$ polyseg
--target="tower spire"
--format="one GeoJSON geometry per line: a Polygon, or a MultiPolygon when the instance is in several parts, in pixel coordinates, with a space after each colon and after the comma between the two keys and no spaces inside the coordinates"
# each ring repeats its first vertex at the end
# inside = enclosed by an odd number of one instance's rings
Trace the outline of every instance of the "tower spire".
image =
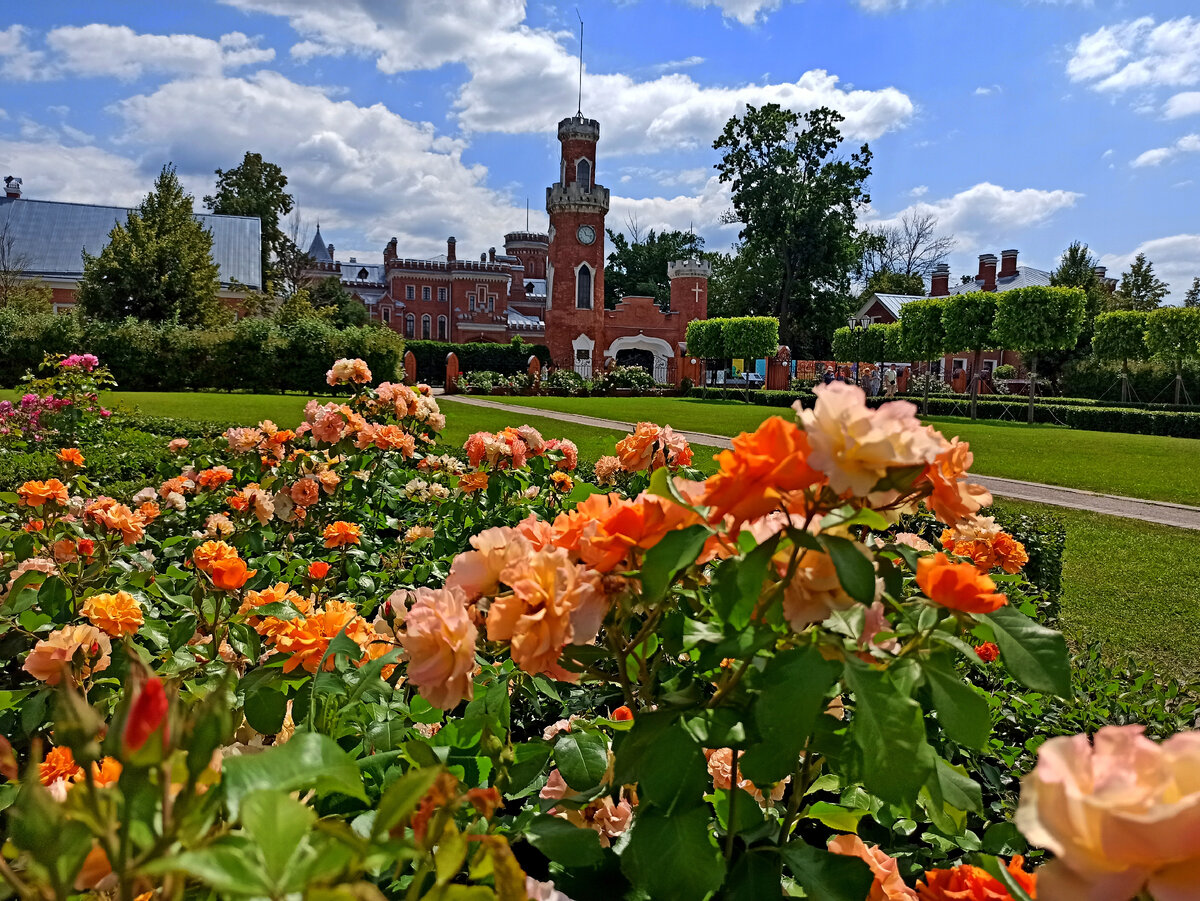
{"type": "Polygon", "coordinates": [[[580,25],[580,41],[579,64],[579,85],[577,115],[582,118],[582,93],[583,71],[584,30],[584,22],[577,6],[576,10],[580,25]]]}

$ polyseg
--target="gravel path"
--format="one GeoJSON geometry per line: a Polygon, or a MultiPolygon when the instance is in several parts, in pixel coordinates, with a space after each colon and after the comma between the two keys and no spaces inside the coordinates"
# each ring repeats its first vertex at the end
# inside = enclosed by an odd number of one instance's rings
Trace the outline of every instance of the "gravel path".
{"type": "MultiPolygon", "coordinates": [[[[1200,531],[1200,507],[1104,494],[1083,490],[988,476],[974,476],[975,480],[989,489],[995,496],[1075,509],[1200,531]]],[[[493,409],[519,416],[540,416],[581,425],[626,432],[633,432],[633,424],[625,422],[583,415],[508,404],[472,396],[443,396],[438,399],[493,409]]],[[[679,431],[690,444],[729,449],[732,443],[728,437],[699,432],[679,431]]]]}

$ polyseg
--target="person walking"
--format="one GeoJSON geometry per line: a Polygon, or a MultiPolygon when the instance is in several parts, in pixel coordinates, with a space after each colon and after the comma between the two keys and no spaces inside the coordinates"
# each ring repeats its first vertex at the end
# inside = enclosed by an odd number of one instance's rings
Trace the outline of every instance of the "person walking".
{"type": "Polygon", "coordinates": [[[868,396],[873,397],[879,397],[881,389],[881,377],[878,369],[872,369],[867,378],[867,382],[868,396]]]}
{"type": "Polygon", "coordinates": [[[886,396],[890,398],[895,396],[897,391],[897,384],[898,378],[894,364],[889,364],[884,374],[883,380],[886,396]]]}

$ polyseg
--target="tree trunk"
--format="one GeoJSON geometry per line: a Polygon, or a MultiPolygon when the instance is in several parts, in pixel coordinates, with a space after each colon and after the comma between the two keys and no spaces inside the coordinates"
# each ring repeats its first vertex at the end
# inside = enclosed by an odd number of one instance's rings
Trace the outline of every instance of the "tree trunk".
{"type": "Polygon", "coordinates": [[[970,397],[970,417],[973,422],[977,419],[977,402],[979,382],[979,371],[982,360],[982,349],[977,349],[974,354],[974,359],[971,378],[970,397]]]}
{"type": "Polygon", "coordinates": [[[930,387],[930,383],[932,375],[932,361],[927,363],[925,378],[924,389],[923,411],[922,416],[928,416],[928,407],[930,387]]]}
{"type": "Polygon", "coordinates": [[[1123,404],[1128,402],[1129,390],[1129,382],[1128,359],[1124,359],[1122,368],[1121,401],[1123,404]]]}
{"type": "Polygon", "coordinates": [[[1175,405],[1179,405],[1181,401],[1182,375],[1182,361],[1177,362],[1174,401],[1175,405]]]}
{"type": "Polygon", "coordinates": [[[1031,358],[1029,399],[1028,408],[1027,423],[1031,425],[1034,423],[1034,405],[1036,393],[1036,385],[1037,355],[1033,354],[1031,358]]]}

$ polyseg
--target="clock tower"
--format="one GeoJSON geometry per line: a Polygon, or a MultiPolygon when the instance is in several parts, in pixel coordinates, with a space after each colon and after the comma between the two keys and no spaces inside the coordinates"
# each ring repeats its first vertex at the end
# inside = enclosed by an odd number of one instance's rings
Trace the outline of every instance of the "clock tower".
{"type": "Polygon", "coordinates": [[[603,363],[604,321],[604,220],[609,208],[609,190],[596,183],[596,147],[599,136],[599,122],[577,114],[558,123],[558,137],[561,145],[560,180],[547,189],[546,206],[550,221],[548,267],[547,305],[545,315],[546,337],[554,365],[564,369],[573,368],[587,376],[603,363]]]}

